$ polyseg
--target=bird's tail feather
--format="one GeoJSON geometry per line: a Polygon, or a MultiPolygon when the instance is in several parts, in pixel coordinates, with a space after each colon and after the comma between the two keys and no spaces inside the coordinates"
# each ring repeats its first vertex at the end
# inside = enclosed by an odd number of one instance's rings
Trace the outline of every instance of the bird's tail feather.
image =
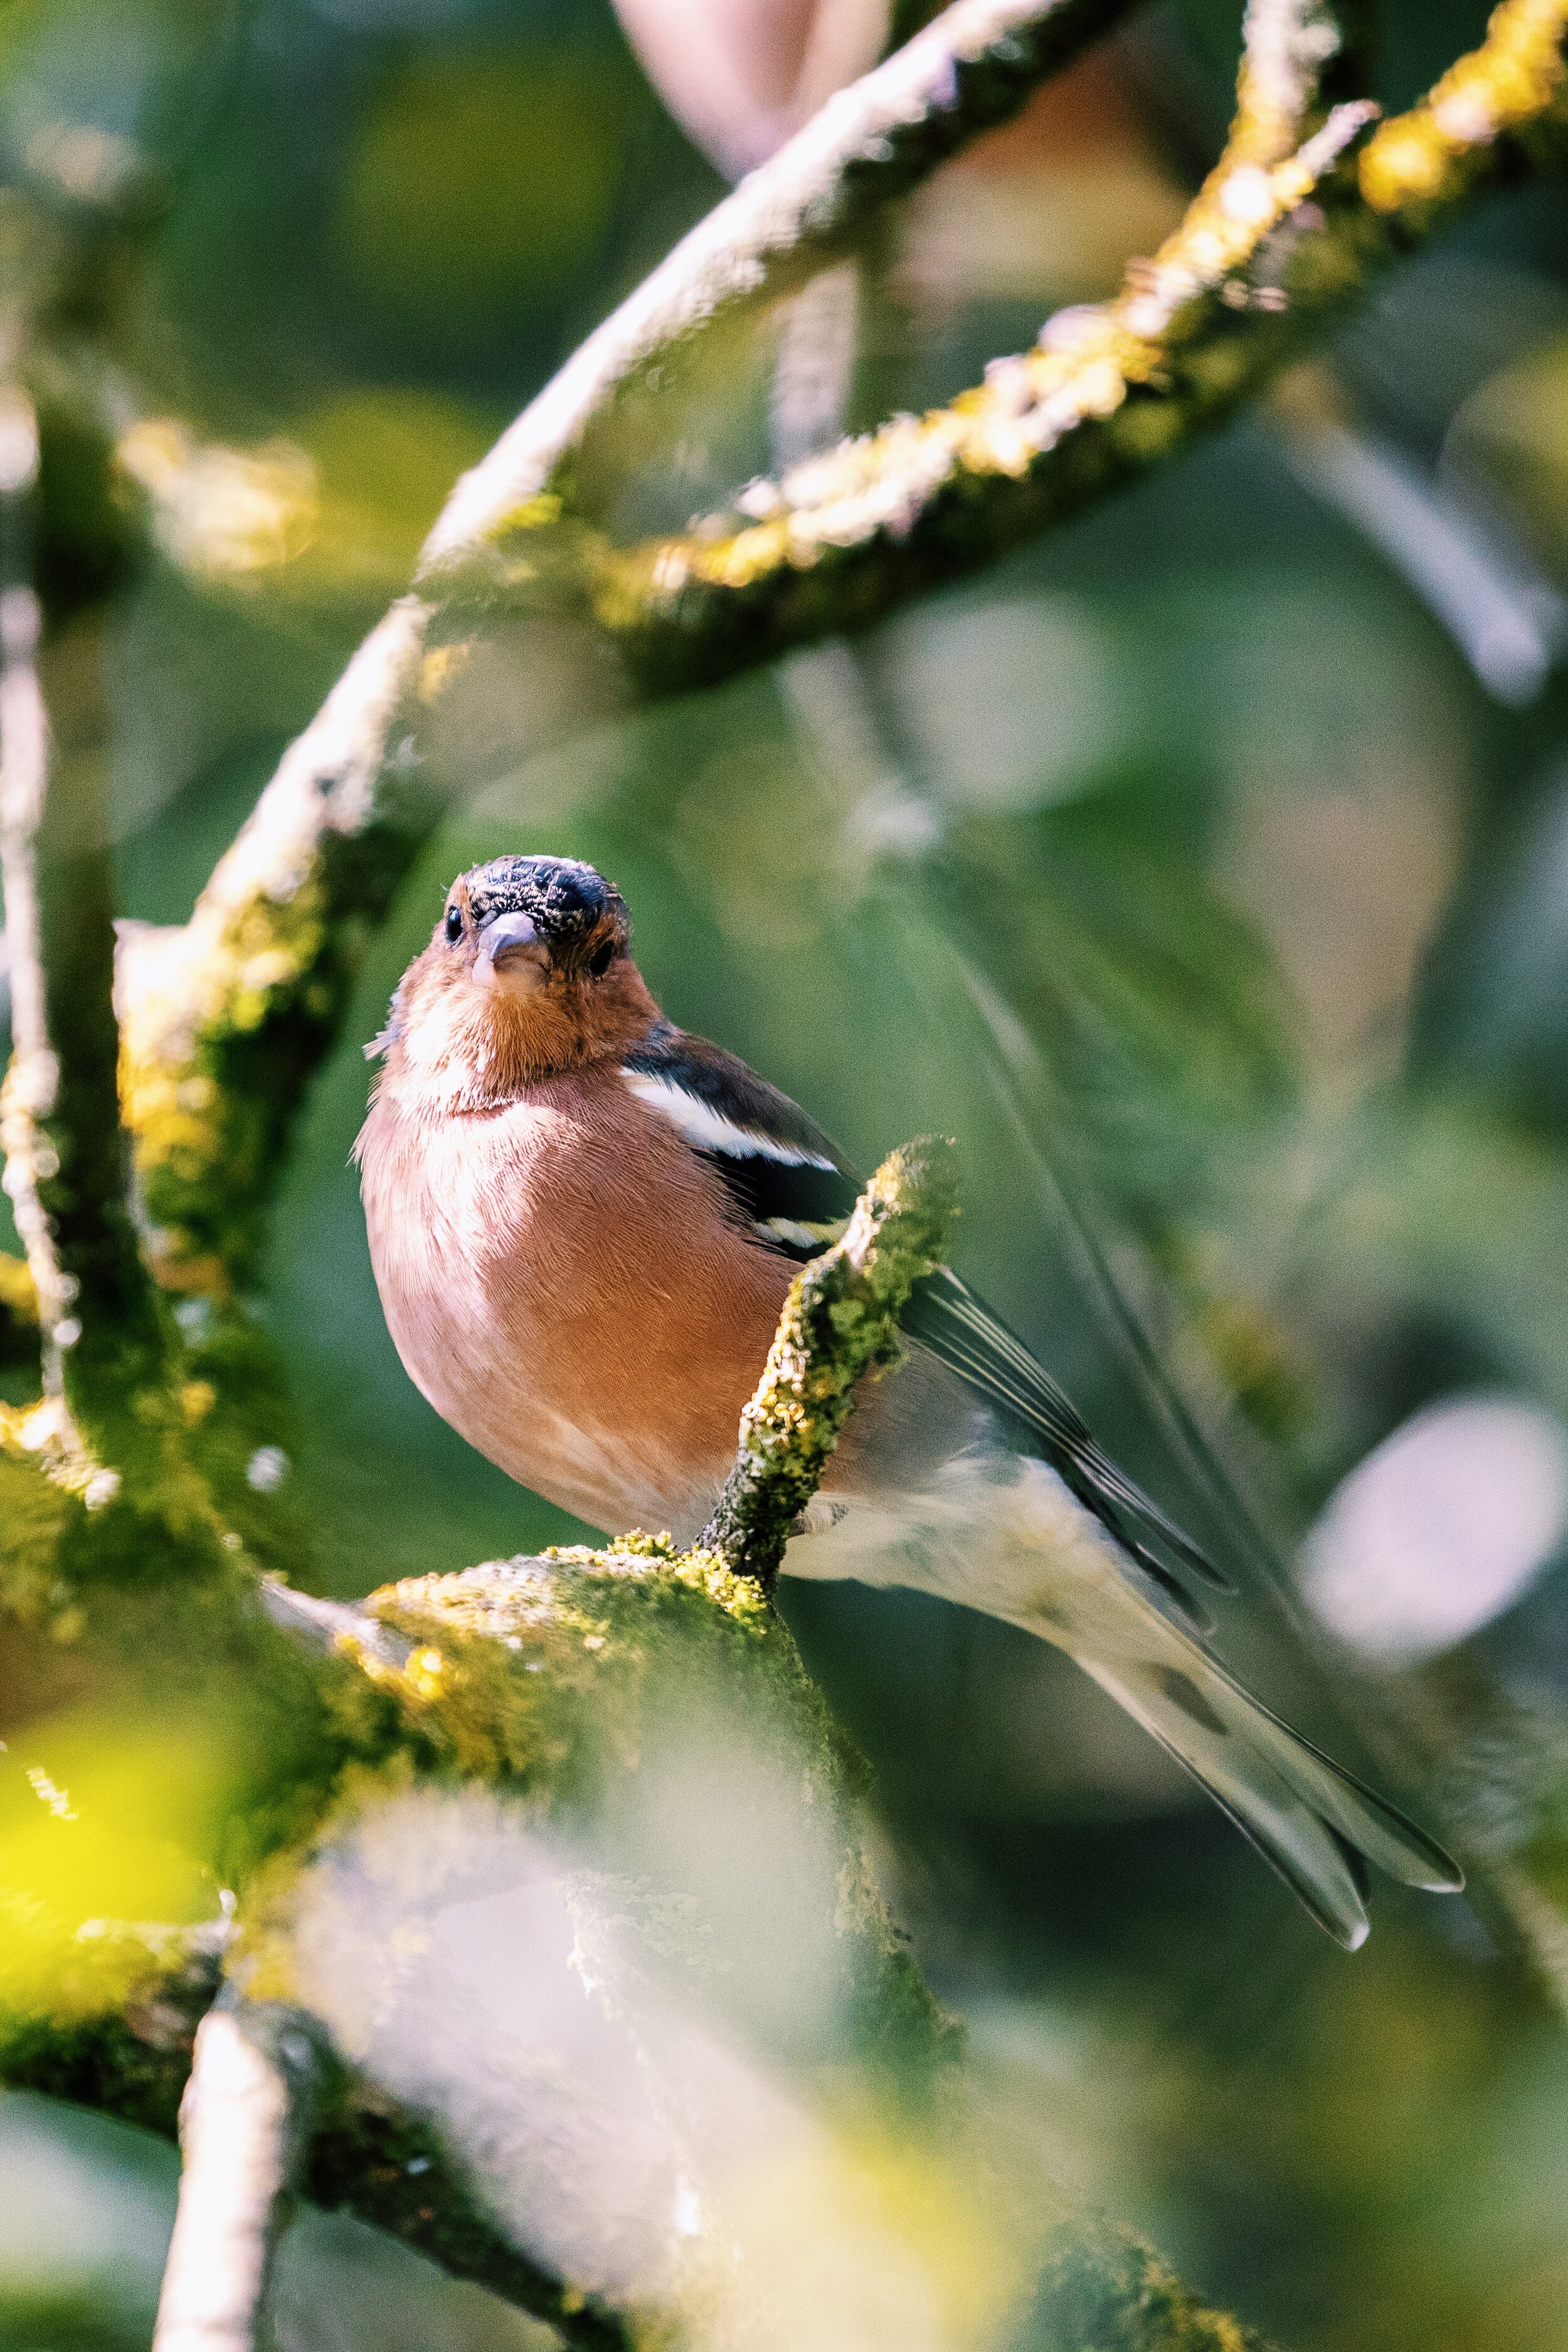
{"type": "Polygon", "coordinates": [[[1195,1777],[1286,1880],[1321,1925],[1350,1950],[1357,1948],[1368,1932],[1363,1857],[1409,1885],[1452,1892],[1463,1885],[1462,1872],[1415,1824],[1284,1724],[1198,1646],[1163,1626],[1158,1656],[1102,1664],[1080,1654],[1079,1664],[1195,1777]]]}

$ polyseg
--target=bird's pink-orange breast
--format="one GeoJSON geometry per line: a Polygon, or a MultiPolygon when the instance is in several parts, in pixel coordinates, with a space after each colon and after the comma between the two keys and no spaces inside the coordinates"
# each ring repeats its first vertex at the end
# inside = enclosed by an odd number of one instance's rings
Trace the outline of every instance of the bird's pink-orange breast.
{"type": "Polygon", "coordinates": [[[363,1186],[373,1260],[389,1328],[406,1369],[427,1399],[467,1439],[519,1480],[601,1527],[658,1526],[695,1532],[733,1454],[740,1411],[760,1374],[793,1268],[749,1241],[724,1217],[722,1187],[664,1120],[637,1103],[613,1071],[541,1084],[523,1099],[489,1112],[427,1118],[384,1097],[372,1112],[362,1144],[363,1186]]]}

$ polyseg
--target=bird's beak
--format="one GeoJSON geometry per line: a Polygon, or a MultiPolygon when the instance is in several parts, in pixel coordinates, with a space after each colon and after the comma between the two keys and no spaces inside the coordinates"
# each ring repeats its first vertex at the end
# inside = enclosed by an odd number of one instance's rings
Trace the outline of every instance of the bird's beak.
{"type": "Polygon", "coordinates": [[[510,912],[493,918],[480,928],[477,938],[476,974],[481,981],[494,983],[498,961],[539,943],[539,935],[532,920],[523,912],[510,912]]]}

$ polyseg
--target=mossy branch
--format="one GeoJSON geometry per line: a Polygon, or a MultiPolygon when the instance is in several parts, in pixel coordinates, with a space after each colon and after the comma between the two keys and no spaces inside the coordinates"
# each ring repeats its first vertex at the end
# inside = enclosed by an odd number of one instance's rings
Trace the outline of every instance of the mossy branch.
{"type": "MultiPolygon", "coordinates": [[[[27,1416],[30,1447],[89,1510],[122,1512],[131,1497],[173,1524],[190,1517],[178,1456],[178,1411],[171,1382],[171,1328],[140,1255],[129,1200],[130,1146],[117,1109],[118,1028],[112,1002],[114,933],[106,824],[95,761],[54,760],[39,667],[44,611],[31,583],[30,496],[37,473],[37,426],[30,401],[15,381],[4,390],[6,482],[0,495],[0,851],[10,970],[13,1055],[0,1097],[5,1183],[26,1254],[26,1283],[9,1266],[3,1286],[8,1315],[31,1304],[41,1330],[44,1411],[27,1416]]],[[[13,1417],[3,1433],[15,1440],[20,1427],[13,1417]]]]}
{"type": "Polygon", "coordinates": [[[952,1145],[928,1138],[904,1146],[884,1161],[860,1196],[842,1240],[803,1269],[792,1286],[761,1382],[742,1414],[738,1455],[700,1544],[770,1589],[790,1535],[817,1489],[862,1378],[896,1361],[900,1347],[896,1322],[914,1284],[943,1260],[957,1204],[956,1170],[952,1145]]]}

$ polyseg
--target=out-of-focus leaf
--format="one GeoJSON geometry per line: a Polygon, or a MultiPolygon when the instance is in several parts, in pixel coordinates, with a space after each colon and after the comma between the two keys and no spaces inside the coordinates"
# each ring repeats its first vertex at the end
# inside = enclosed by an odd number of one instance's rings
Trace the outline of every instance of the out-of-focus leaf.
{"type": "Polygon", "coordinates": [[[1404,1424],[1342,1482],[1303,1547],[1301,1590],[1318,1618],[1351,1644],[1384,1663],[1405,1664],[1454,1646],[1512,1603],[1556,1550],[1568,1526],[1568,1440],[1555,1419],[1516,1400],[1495,1396],[1454,1399],[1429,1407],[1404,1424]]]}
{"type": "Polygon", "coordinates": [[[210,1843],[233,1777],[214,1725],[116,1719],[100,1713],[41,1719],[16,1733],[0,1760],[0,1885],[13,1916],[5,1941],[8,2008],[36,1978],[39,1990],[47,1990],[54,1939],[89,1920],[180,1921],[213,1916],[216,1908],[210,1843]]]}
{"type": "Polygon", "coordinates": [[[154,540],[167,559],[205,590],[279,594],[292,604],[357,606],[382,604],[405,586],[425,534],[458,474],[477,461],[494,436],[495,420],[452,399],[416,391],[355,389],[330,397],[292,421],[289,433],[246,447],[203,440],[174,416],[142,419],[121,436],[115,453],[120,470],[145,495],[154,540]]]}
{"type": "Polygon", "coordinates": [[[1451,459],[1492,483],[1506,500],[1511,517],[1559,576],[1568,575],[1568,438],[1563,421],[1568,409],[1568,338],[1559,334],[1528,358],[1496,373],[1470,396],[1454,421],[1446,447],[1451,459]]]}
{"type": "Polygon", "coordinates": [[[22,0],[0,19],[0,146],[14,174],[69,205],[115,211],[140,195],[153,173],[184,144],[199,102],[195,79],[227,30],[225,0],[22,0]]]}
{"type": "Polygon", "coordinates": [[[390,316],[416,320],[556,295],[589,265],[606,231],[620,164],[616,86],[574,52],[460,47],[418,52],[390,74],[374,100],[346,168],[338,224],[344,258],[358,289],[390,316]]]}

